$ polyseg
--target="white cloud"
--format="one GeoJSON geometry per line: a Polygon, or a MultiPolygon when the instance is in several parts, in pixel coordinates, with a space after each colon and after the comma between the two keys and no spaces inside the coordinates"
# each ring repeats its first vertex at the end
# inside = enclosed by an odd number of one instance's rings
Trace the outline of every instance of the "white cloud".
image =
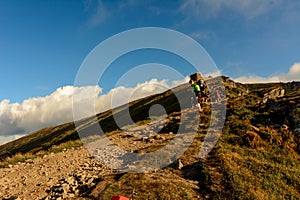
{"type": "MultiPolygon", "coordinates": [[[[107,20],[112,17],[117,16],[121,13],[126,13],[130,11],[132,9],[136,9],[140,5],[145,5],[143,1],[135,0],[127,0],[121,1],[117,3],[114,3],[113,6],[108,3],[101,0],[85,0],[83,3],[84,11],[88,13],[89,14],[89,18],[88,19],[87,24],[89,28],[95,28],[102,24],[105,20],[107,20]]],[[[159,12],[158,8],[152,7],[151,8],[152,12],[159,12]]]]}
{"type": "Polygon", "coordinates": [[[219,13],[221,11],[226,8],[238,13],[247,19],[251,19],[267,13],[275,7],[273,6],[278,6],[284,2],[283,0],[263,0],[265,1],[257,0],[219,0],[215,1],[209,0],[204,0],[200,1],[196,0],[187,0],[189,1],[184,1],[179,10],[184,13],[190,16],[207,17],[216,17],[219,13]]]}
{"type": "Polygon", "coordinates": [[[172,87],[173,87],[186,83],[188,83],[190,79],[190,76],[186,76],[183,80],[173,80],[171,86],[172,87]]]}
{"type": "MultiPolygon", "coordinates": [[[[20,136],[45,127],[61,124],[66,122],[73,121],[73,96],[76,94],[77,101],[82,102],[79,109],[83,111],[89,106],[84,104],[86,98],[92,95],[95,103],[96,113],[101,112],[116,106],[153,94],[159,93],[178,85],[187,81],[187,77],[183,80],[172,81],[169,85],[166,80],[159,81],[155,79],[139,84],[135,87],[125,87],[121,86],[113,89],[106,94],[101,95],[102,89],[98,86],[87,86],[81,87],[67,86],[61,87],[48,96],[42,97],[32,98],[25,100],[21,103],[12,103],[8,100],[4,100],[0,102],[0,145],[16,138],[20,136]]],[[[95,113],[87,112],[82,115],[82,117],[86,117],[95,113]]]]}
{"type": "Polygon", "coordinates": [[[99,0],[96,2],[95,2],[91,0],[85,2],[84,10],[87,12],[90,12],[91,14],[88,20],[88,25],[90,28],[94,28],[98,26],[104,22],[110,15],[109,11],[108,10],[105,6],[101,0],[99,0]]]}
{"type": "Polygon", "coordinates": [[[26,135],[14,135],[12,136],[0,136],[0,145],[4,144],[11,141],[16,140],[26,135]]]}
{"type": "Polygon", "coordinates": [[[0,102],[0,124],[1,136],[5,136],[26,133],[48,126],[63,123],[72,120],[72,97],[75,92],[84,95],[89,91],[90,92],[92,91],[101,92],[101,88],[93,86],[81,87],[65,86],[58,89],[48,96],[44,97],[31,98],[23,101],[21,104],[17,103],[12,103],[8,100],[4,100],[0,102]]]}
{"type": "Polygon", "coordinates": [[[221,76],[221,70],[215,70],[217,71],[206,73],[207,74],[203,74],[203,76],[208,77],[208,76],[215,77],[221,76]]]}
{"type": "Polygon", "coordinates": [[[217,34],[215,32],[211,31],[196,31],[194,32],[190,33],[192,34],[188,34],[193,38],[199,40],[210,41],[214,41],[218,39],[217,34]]]}
{"type": "Polygon", "coordinates": [[[300,63],[294,63],[290,68],[289,72],[288,72],[284,74],[279,74],[274,76],[268,77],[261,77],[256,75],[244,76],[235,79],[233,80],[238,82],[245,83],[257,83],[276,82],[283,82],[296,81],[300,81],[300,63]]]}

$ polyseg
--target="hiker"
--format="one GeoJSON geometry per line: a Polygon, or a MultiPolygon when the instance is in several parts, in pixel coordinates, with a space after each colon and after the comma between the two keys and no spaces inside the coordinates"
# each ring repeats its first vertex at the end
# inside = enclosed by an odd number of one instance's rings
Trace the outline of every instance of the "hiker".
{"type": "Polygon", "coordinates": [[[199,85],[200,89],[201,103],[206,103],[207,105],[209,97],[206,90],[207,88],[207,86],[204,80],[202,79],[201,79],[196,83],[199,85]]]}
{"type": "Polygon", "coordinates": [[[201,99],[201,92],[200,87],[196,82],[191,79],[189,82],[193,90],[193,91],[195,94],[197,102],[196,106],[197,106],[200,112],[202,112],[201,103],[200,105],[201,99]]]}
{"type": "Polygon", "coordinates": [[[218,90],[215,92],[216,102],[219,103],[221,102],[221,96],[219,91],[218,90]]]}

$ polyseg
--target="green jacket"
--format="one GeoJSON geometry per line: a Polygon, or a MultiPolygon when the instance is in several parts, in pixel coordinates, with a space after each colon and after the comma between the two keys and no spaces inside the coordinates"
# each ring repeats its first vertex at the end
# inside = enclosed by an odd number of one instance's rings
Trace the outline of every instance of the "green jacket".
{"type": "Polygon", "coordinates": [[[194,83],[192,86],[193,91],[196,92],[200,92],[200,86],[198,84],[194,83]]]}

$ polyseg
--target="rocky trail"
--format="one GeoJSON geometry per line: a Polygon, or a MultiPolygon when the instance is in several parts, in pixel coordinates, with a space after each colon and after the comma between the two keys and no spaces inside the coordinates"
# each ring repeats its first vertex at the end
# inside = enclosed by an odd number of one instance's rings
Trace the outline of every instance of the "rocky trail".
{"type": "MultiPolygon", "coordinates": [[[[47,200],[52,199],[95,199],[99,195],[99,191],[103,190],[114,178],[122,173],[110,169],[103,164],[96,157],[103,159],[111,159],[111,155],[101,154],[98,143],[96,154],[91,155],[85,146],[68,149],[58,153],[54,153],[13,165],[11,165],[7,168],[0,169],[0,195],[3,200],[10,199],[20,199],[24,200],[39,199],[47,200]]],[[[180,113],[176,113],[166,119],[166,116],[158,117],[146,125],[131,127],[127,128],[125,132],[120,132],[112,134],[109,138],[113,143],[118,145],[120,149],[126,150],[129,152],[146,152],[154,146],[157,150],[170,142],[176,135],[169,126],[179,124],[181,117],[191,122],[193,121],[188,117],[195,117],[190,114],[196,112],[192,109],[180,116],[180,113]],[[164,133],[156,133],[159,130],[164,133]]],[[[185,130],[190,131],[197,131],[188,123],[184,123],[185,130]]],[[[180,140],[193,142],[184,135],[181,135],[180,140]]],[[[182,168],[182,162],[175,168],[182,168]]]]}
{"type": "Polygon", "coordinates": [[[54,154],[47,155],[42,158],[38,158],[14,165],[7,168],[0,169],[0,195],[3,199],[20,199],[24,200],[39,199],[62,199],[74,197],[81,192],[82,195],[82,190],[92,186],[98,181],[100,176],[111,172],[99,163],[97,159],[90,158],[88,151],[83,147],[79,147],[54,154]]]}

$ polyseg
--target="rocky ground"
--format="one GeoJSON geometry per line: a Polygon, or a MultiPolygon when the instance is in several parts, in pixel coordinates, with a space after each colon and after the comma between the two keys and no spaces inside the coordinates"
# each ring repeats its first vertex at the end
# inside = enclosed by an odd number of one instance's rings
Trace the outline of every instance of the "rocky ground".
{"type": "MultiPolygon", "coordinates": [[[[95,199],[99,194],[114,177],[122,173],[109,169],[99,161],[105,159],[111,159],[112,152],[108,152],[110,156],[104,151],[94,147],[88,153],[87,146],[82,147],[72,148],[58,153],[54,153],[38,158],[0,169],[0,195],[3,199],[20,199],[24,200],[39,199],[47,200],[52,199],[95,199]]],[[[166,145],[174,139],[175,135],[170,128],[164,128],[171,124],[179,123],[181,117],[186,118],[196,111],[191,109],[190,111],[180,116],[178,112],[171,116],[167,119],[163,116],[141,126],[127,127],[125,132],[117,132],[112,134],[108,137],[112,143],[117,145],[118,147],[136,155],[140,152],[151,151],[166,145]],[[160,129],[164,133],[157,133],[160,129]]],[[[174,164],[175,168],[179,168],[184,167],[180,161],[174,164]]],[[[187,128],[185,130],[191,131],[186,123],[187,128]]],[[[181,139],[185,139],[186,136],[183,134],[181,139]]]]}
{"type": "Polygon", "coordinates": [[[84,147],[79,147],[74,149],[70,149],[59,153],[47,155],[42,158],[37,158],[33,160],[27,160],[26,162],[0,169],[0,196],[4,199],[20,199],[24,200],[41,199],[67,199],[72,198],[77,199],[79,193],[84,197],[83,193],[88,191],[88,189],[96,184],[100,179],[100,177],[108,173],[112,173],[112,171],[107,169],[99,163],[97,159],[92,158],[84,147]]]}

